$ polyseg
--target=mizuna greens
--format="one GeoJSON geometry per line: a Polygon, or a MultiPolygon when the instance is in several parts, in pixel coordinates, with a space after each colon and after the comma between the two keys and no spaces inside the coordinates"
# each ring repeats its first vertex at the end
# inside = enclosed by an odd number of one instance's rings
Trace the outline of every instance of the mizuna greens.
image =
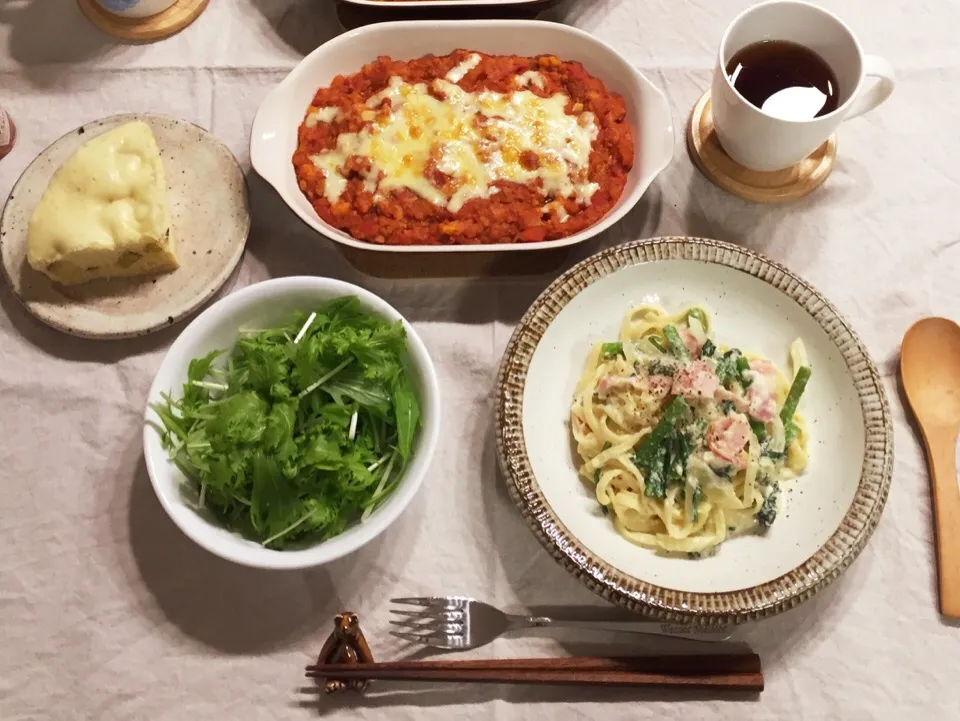
{"type": "Polygon", "coordinates": [[[162,441],[172,460],[197,487],[200,507],[210,509],[229,529],[257,538],[264,546],[281,549],[297,542],[331,538],[366,516],[396,488],[409,462],[421,421],[420,405],[410,378],[404,328],[400,322],[390,323],[364,309],[354,296],[329,301],[308,314],[296,314],[285,327],[243,330],[225,363],[216,363],[222,350],[191,361],[180,400],[167,395],[152,407],[162,421],[162,441]]]}

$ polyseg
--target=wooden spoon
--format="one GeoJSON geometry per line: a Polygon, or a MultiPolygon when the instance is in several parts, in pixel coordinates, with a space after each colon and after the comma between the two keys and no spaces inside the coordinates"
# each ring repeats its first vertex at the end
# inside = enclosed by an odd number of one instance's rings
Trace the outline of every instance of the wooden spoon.
{"type": "Polygon", "coordinates": [[[942,318],[926,318],[913,325],[903,337],[900,365],[905,392],[920,427],[925,444],[931,476],[933,503],[937,533],[940,612],[947,617],[960,618],[960,489],[958,485],[956,463],[956,446],[960,425],[960,327],[953,321],[942,318]]]}

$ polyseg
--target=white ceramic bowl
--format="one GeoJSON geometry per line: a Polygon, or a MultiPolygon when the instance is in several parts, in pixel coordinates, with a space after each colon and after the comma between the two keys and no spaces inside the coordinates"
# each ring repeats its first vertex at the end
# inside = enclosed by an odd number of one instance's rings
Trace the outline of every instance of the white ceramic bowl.
{"type": "Polygon", "coordinates": [[[666,238],[627,244],[601,252],[568,271],[543,292],[520,322],[505,353],[499,376],[496,433],[500,462],[512,495],[537,536],[563,566],[608,600],[670,620],[722,623],[757,618],[792,607],[838,576],[861,551],[879,519],[889,489],[893,457],[891,416],[880,376],[861,342],[829,302],[807,283],[771,261],[735,245],[696,238],[666,238]],[[766,534],[730,538],[712,555],[696,560],[639,547],[618,534],[609,518],[599,511],[595,495],[578,477],[569,424],[572,396],[590,349],[599,340],[614,340],[627,309],[645,301],[673,310],[698,302],[712,309],[717,342],[759,353],[786,368],[789,343],[798,337],[804,340],[813,374],[800,405],[811,432],[807,472],[784,488],[779,516],[766,534]]]}
{"type": "Polygon", "coordinates": [[[657,175],[670,163],[674,150],[674,132],[668,101],[663,93],[611,47],[580,30],[557,23],[519,20],[417,21],[373,24],[342,34],[309,54],[263,101],[253,123],[250,152],[253,166],[307,225],[339,243],[361,249],[388,252],[458,252],[530,250],[567,246],[586,241],[618,221],[635,205],[657,175]],[[397,59],[414,59],[428,54],[445,55],[460,48],[492,54],[514,54],[526,56],[553,54],[563,60],[578,61],[592,74],[625,99],[628,121],[633,128],[636,149],[633,167],[620,200],[599,222],[581,232],[562,239],[534,243],[422,246],[379,245],[360,241],[322,221],[299,188],[291,159],[296,149],[298,128],[318,88],[329,85],[336,75],[359,73],[363,65],[384,54],[397,59]]]}
{"type": "Polygon", "coordinates": [[[436,370],[424,344],[410,324],[389,304],[364,289],[338,280],[314,277],[288,277],[255,284],[223,298],[199,315],[173,343],[162,362],[149,392],[144,427],[144,454],[149,477],[161,505],[179,528],[200,546],[225,559],[247,566],[272,569],[289,569],[319,566],[351,553],[374,539],[390,526],[408,505],[421,485],[437,446],[440,428],[440,400],[436,370]],[[346,295],[356,296],[365,307],[390,321],[402,320],[407,331],[407,345],[415,374],[414,382],[421,401],[423,424],[416,442],[413,459],[396,489],[364,522],[354,525],[338,536],[305,549],[280,551],[266,548],[229,531],[201,514],[185,501],[182,489],[187,479],[169,459],[154,425],[160,421],[150,405],[161,401],[161,393],[170,392],[175,398],[180,396],[190,360],[216,349],[230,349],[234,345],[239,327],[265,327],[286,321],[295,310],[307,311],[321,301],[346,295]]]}

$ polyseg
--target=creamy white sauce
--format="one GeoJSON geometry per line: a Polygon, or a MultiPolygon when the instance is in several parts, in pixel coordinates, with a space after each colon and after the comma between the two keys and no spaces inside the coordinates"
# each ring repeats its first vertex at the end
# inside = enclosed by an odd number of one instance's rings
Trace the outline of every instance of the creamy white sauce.
{"type": "Polygon", "coordinates": [[[743,377],[752,380],[751,387],[749,409],[752,416],[763,409],[770,401],[771,397],[775,394],[775,390],[772,379],[762,373],[752,370],[747,370],[743,372],[743,377]]]}

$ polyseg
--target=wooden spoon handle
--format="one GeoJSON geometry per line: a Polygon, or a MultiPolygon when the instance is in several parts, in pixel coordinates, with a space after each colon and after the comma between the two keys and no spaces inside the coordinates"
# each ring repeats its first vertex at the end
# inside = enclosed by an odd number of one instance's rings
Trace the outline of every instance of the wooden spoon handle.
{"type": "Polygon", "coordinates": [[[937,550],[939,573],[939,593],[940,611],[943,615],[953,618],[960,618],[960,489],[958,485],[956,463],[956,437],[950,433],[934,435],[928,439],[928,453],[931,469],[932,494],[937,532],[937,550]]]}

